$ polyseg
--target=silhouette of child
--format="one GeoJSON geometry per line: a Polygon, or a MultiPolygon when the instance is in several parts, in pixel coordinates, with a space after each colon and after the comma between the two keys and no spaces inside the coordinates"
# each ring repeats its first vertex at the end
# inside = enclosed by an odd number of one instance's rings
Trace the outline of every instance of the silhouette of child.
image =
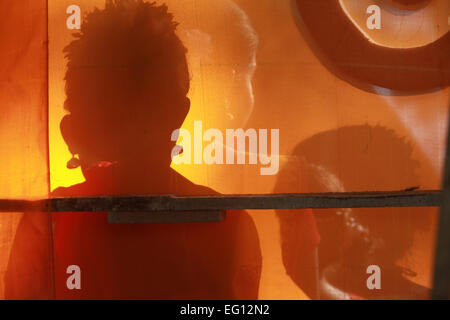
{"type": "MultiPolygon", "coordinates": [[[[171,133],[181,126],[189,110],[190,102],[186,95],[189,89],[189,77],[185,47],[175,33],[176,25],[165,4],[160,6],[139,0],[107,1],[104,11],[97,9],[87,15],[81,30],[65,49],[67,60],[65,109],[69,112],[61,121],[61,132],[71,153],[79,156],[69,161],[68,167],[80,166],[87,181],[67,188],[58,188],[53,193],[54,197],[149,194],[208,195],[217,194],[212,189],[194,184],[170,168],[172,147],[171,133]]],[[[228,212],[224,221],[215,223],[169,223],[138,225],[108,225],[107,212],[79,213],[57,213],[53,214],[56,299],[256,299],[259,285],[261,258],[258,237],[253,221],[245,212],[228,212]],[[82,290],[69,290],[66,285],[66,267],[75,264],[80,266],[82,274],[82,290]]],[[[16,241],[20,243],[20,228],[16,241]]],[[[14,268],[14,260],[9,268],[14,268]]]]}

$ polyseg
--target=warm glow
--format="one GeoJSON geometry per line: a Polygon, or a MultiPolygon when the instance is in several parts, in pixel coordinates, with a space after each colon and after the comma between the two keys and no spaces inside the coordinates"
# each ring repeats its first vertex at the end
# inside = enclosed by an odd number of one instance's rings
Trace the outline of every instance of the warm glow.
{"type": "MultiPolygon", "coordinates": [[[[282,161],[281,168],[297,145],[319,133],[333,131],[346,126],[382,126],[411,142],[414,147],[409,160],[418,162],[417,179],[421,189],[439,189],[443,147],[445,138],[448,89],[425,94],[394,96],[385,92],[378,94],[363,91],[337,78],[318,60],[305,40],[300,35],[287,2],[277,2],[272,16],[253,14],[259,37],[265,40],[258,51],[257,60],[247,65],[222,60],[211,53],[210,39],[197,24],[196,16],[202,7],[193,5],[196,1],[158,0],[167,4],[179,22],[178,33],[188,49],[191,78],[191,88],[189,94],[191,109],[182,127],[193,132],[194,121],[201,120],[206,128],[246,127],[248,119],[262,128],[280,128],[282,161]],[[283,23],[267,24],[262,20],[283,17],[283,23]],[[257,79],[252,82],[251,76],[256,67],[257,79]]],[[[72,0],[49,1],[49,122],[51,189],[70,186],[85,181],[80,169],[70,170],[65,167],[71,156],[60,132],[59,124],[65,113],[63,106],[66,98],[64,88],[65,61],[62,50],[71,41],[73,32],[65,29],[66,9],[72,0]]],[[[448,32],[447,15],[442,23],[448,1],[434,1],[428,9],[399,18],[383,10],[383,28],[377,32],[364,30],[367,15],[360,5],[369,5],[372,1],[340,0],[340,4],[349,18],[367,39],[381,46],[396,48],[408,48],[422,46],[437,40],[448,32]]],[[[287,274],[283,265],[279,221],[274,211],[251,212],[260,236],[263,260],[262,277],[259,296],[264,299],[308,298],[287,274]]],[[[227,167],[200,165],[171,165],[174,169],[196,184],[206,185],[222,193],[273,193],[278,176],[261,177],[253,166],[227,167]]],[[[416,269],[419,275],[409,280],[425,286],[431,286],[432,253],[430,249],[434,244],[436,220],[435,209],[429,209],[427,213],[431,221],[428,230],[414,233],[414,244],[408,256],[399,258],[396,263],[416,269]]],[[[377,172],[362,173],[341,160],[344,156],[340,148],[353,143],[353,139],[342,141],[337,138],[314,151],[339,165],[339,170],[354,173],[354,190],[339,191],[396,190],[412,186],[389,180],[371,184],[379,176],[377,172]],[[358,174],[367,174],[370,179],[358,181],[358,174]]],[[[394,149],[391,154],[369,154],[372,129],[365,133],[368,141],[360,153],[374,162],[389,161],[391,156],[406,156],[394,149]]],[[[104,0],[77,0],[84,13],[96,7],[103,8],[104,0]]],[[[310,191],[308,186],[299,187],[288,182],[284,192],[310,191]]],[[[246,11],[260,12],[259,2],[255,1],[246,7],[246,11]]],[[[224,29],[220,36],[227,37],[228,31],[224,29]]]]}

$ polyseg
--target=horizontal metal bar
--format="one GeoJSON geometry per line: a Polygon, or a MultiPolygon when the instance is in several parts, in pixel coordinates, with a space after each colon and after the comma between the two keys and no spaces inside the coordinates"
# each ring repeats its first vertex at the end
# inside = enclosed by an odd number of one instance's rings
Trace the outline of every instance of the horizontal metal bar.
{"type": "Polygon", "coordinates": [[[98,211],[119,212],[190,211],[261,209],[300,209],[311,208],[315,209],[336,208],[388,207],[425,207],[440,206],[442,197],[442,191],[433,190],[429,191],[406,191],[372,192],[334,193],[302,194],[239,195],[189,196],[163,195],[135,196],[112,196],[55,198],[46,200],[34,201],[12,200],[0,200],[0,212],[29,211],[76,212],[94,212],[98,211]]]}

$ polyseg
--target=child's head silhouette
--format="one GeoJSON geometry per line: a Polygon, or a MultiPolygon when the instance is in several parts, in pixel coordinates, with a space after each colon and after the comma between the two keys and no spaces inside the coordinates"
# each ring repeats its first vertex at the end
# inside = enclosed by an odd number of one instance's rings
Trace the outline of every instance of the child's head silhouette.
{"type": "Polygon", "coordinates": [[[65,109],[70,113],[62,119],[61,126],[62,134],[72,154],[79,154],[82,167],[88,167],[103,161],[131,163],[137,159],[151,159],[170,165],[170,151],[174,144],[170,139],[171,132],[180,127],[189,110],[190,102],[186,96],[189,89],[189,74],[186,59],[186,49],[174,31],[177,25],[165,5],[160,6],[140,0],[108,0],[103,10],[96,9],[85,16],[83,25],[76,37],[64,50],[68,60],[66,76],[66,96],[65,109]]]}

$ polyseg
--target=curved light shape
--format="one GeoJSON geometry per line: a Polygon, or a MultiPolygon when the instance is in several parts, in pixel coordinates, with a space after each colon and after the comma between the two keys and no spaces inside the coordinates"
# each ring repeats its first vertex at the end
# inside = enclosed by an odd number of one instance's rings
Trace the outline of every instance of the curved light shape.
{"type": "Polygon", "coordinates": [[[434,42],[442,37],[449,32],[450,28],[447,19],[450,12],[445,17],[445,7],[450,8],[450,4],[445,0],[431,0],[421,6],[415,5],[409,10],[388,0],[371,1],[357,0],[354,4],[364,9],[361,13],[362,18],[359,22],[355,15],[355,10],[350,7],[354,0],[339,0],[340,6],[345,14],[352,23],[368,41],[379,46],[390,48],[415,48],[422,47],[434,42]],[[381,10],[381,18],[382,30],[368,30],[365,26],[366,20],[370,15],[364,10],[371,5],[378,5],[381,10]],[[399,25],[394,29],[392,24],[398,21],[399,25]],[[389,21],[389,25],[387,27],[385,21],[389,21]],[[440,19],[436,19],[437,13],[440,19]]]}
{"type": "MultiPolygon", "coordinates": [[[[339,1],[323,1],[293,0],[294,15],[298,28],[316,55],[327,68],[339,78],[359,88],[373,93],[375,87],[390,89],[391,95],[411,95],[434,91],[447,87],[450,82],[450,72],[448,55],[450,47],[450,32],[445,33],[442,37],[428,44],[411,48],[395,48],[377,44],[368,40],[368,35],[360,32],[344,11],[339,1]]],[[[373,1],[359,0],[363,3],[370,5],[373,1]]],[[[366,9],[360,14],[365,14],[366,9]]]]}

